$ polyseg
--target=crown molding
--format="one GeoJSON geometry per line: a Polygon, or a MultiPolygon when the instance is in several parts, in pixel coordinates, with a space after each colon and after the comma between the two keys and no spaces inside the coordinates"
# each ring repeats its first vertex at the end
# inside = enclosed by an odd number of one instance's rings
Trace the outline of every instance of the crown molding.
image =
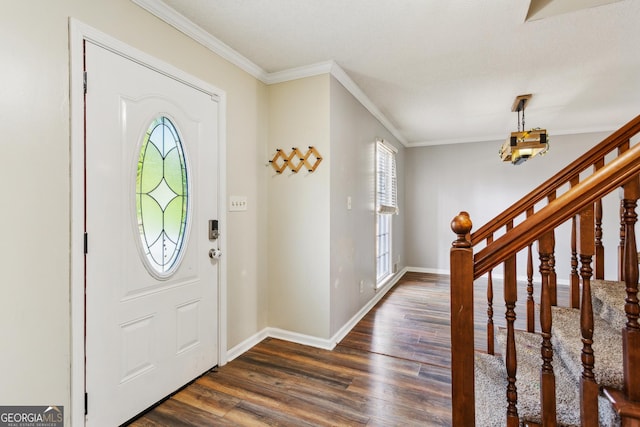
{"type": "Polygon", "coordinates": [[[333,63],[331,73],[359,102],[380,122],[403,146],[408,147],[408,143],[406,139],[390,121],[380,110],[367,96],[361,89],[338,64],[332,61],[333,63]]]}
{"type": "Polygon", "coordinates": [[[237,66],[259,80],[264,82],[266,80],[268,73],[260,67],[197,25],[179,13],[162,1],[158,0],[130,0],[134,3],[175,28],[233,64],[237,66]]]}
{"type": "Polygon", "coordinates": [[[222,57],[267,85],[279,83],[329,73],[335,78],[405,147],[409,146],[405,138],[390,121],[359,87],[335,61],[329,61],[295,68],[272,73],[268,73],[263,69],[188,19],[160,0],[130,0],[134,3],[175,28],[218,55],[222,57]]]}
{"type": "Polygon", "coordinates": [[[333,61],[329,61],[308,65],[280,71],[267,74],[264,83],[270,85],[294,80],[309,77],[325,74],[328,74],[332,72],[333,61]]]}
{"type": "Polygon", "coordinates": [[[447,139],[435,140],[431,140],[416,142],[409,143],[406,145],[408,148],[429,146],[446,145],[480,142],[496,141],[500,141],[506,138],[506,133],[505,135],[483,136],[477,136],[466,138],[447,139]]]}

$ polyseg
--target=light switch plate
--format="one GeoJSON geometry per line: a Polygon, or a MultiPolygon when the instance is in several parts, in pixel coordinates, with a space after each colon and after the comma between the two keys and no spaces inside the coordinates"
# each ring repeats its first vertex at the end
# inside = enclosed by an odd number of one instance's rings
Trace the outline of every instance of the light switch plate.
{"type": "Polygon", "coordinates": [[[246,211],[247,209],[247,197],[245,196],[230,196],[229,205],[229,211],[246,211]]]}

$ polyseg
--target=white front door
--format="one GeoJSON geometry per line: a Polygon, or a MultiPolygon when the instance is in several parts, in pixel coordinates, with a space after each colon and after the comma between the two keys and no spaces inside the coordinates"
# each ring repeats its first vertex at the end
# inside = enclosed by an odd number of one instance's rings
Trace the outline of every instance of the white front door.
{"type": "Polygon", "coordinates": [[[88,85],[86,99],[86,182],[85,187],[87,248],[86,261],[86,359],[87,425],[116,426],[138,414],[218,363],[218,260],[209,256],[210,249],[217,248],[217,240],[209,236],[210,220],[218,219],[218,102],[214,96],[88,41],[84,50],[88,85]]]}

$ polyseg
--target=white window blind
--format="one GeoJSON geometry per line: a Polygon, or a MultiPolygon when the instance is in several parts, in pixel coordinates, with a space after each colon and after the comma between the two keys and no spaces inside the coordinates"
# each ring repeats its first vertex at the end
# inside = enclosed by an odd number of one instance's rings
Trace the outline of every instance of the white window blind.
{"type": "Polygon", "coordinates": [[[376,146],[376,172],[377,176],[376,185],[376,209],[379,214],[398,214],[397,191],[397,181],[396,168],[395,151],[381,140],[378,140],[376,146]]]}

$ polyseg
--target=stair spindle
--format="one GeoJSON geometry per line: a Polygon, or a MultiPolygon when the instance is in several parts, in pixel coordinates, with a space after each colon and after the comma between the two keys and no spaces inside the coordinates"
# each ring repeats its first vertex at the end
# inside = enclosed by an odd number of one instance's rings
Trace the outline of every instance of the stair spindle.
{"type": "Polygon", "coordinates": [[[640,195],[640,186],[637,176],[624,186],[624,198],[623,202],[624,208],[625,235],[624,260],[624,272],[626,292],[627,296],[625,300],[625,312],[627,320],[623,333],[623,364],[624,390],[628,399],[634,401],[640,401],[640,378],[637,374],[637,370],[640,366],[640,325],[638,321],[640,310],[638,298],[638,261],[635,231],[635,225],[637,221],[637,215],[636,210],[637,200],[640,195]]]}
{"type": "MultiPolygon", "coordinates": [[[[487,353],[493,355],[495,354],[495,331],[493,318],[494,314],[493,303],[494,294],[493,289],[492,270],[489,270],[487,274],[487,280],[488,278],[487,287],[487,353]]],[[[493,242],[493,235],[487,236],[487,245],[493,242]]]]}
{"type": "Polygon", "coordinates": [[[516,260],[515,254],[504,260],[504,296],[506,309],[507,339],[505,362],[506,367],[508,384],[506,393],[507,397],[507,427],[519,427],[519,417],[517,407],[517,388],[516,384],[517,366],[514,323],[516,319],[515,309],[517,300],[517,283],[516,260]]]}
{"type": "MultiPolygon", "coordinates": [[[[579,308],[580,302],[580,284],[579,286],[580,278],[578,272],[578,267],[579,265],[577,253],[577,245],[576,241],[577,237],[576,230],[577,221],[575,214],[572,218],[571,227],[571,261],[570,284],[570,299],[569,303],[572,308],[579,308]]],[[[575,175],[570,181],[570,187],[572,188],[578,184],[579,184],[579,175],[575,175]]]]}
{"type": "Polygon", "coordinates": [[[532,245],[530,244],[527,251],[527,300],[526,304],[527,310],[527,331],[532,333],[535,332],[535,302],[533,296],[534,289],[533,284],[533,264],[532,249],[532,245]]]}
{"type": "Polygon", "coordinates": [[[492,269],[488,273],[487,296],[487,353],[493,355],[495,354],[494,341],[495,343],[495,334],[493,318],[494,311],[493,308],[493,292],[492,269]]]}
{"type": "MultiPolygon", "coordinates": [[[[534,269],[533,267],[532,244],[529,244],[527,250],[527,299],[526,303],[527,325],[527,331],[532,333],[535,332],[535,302],[533,294],[534,290],[533,281],[533,273],[534,269]]],[[[528,218],[534,214],[534,209],[532,207],[526,210],[526,217],[528,218]]]]}
{"type": "Polygon", "coordinates": [[[580,310],[580,325],[583,346],[581,357],[583,369],[580,382],[581,418],[583,427],[598,427],[598,399],[599,387],[595,380],[594,370],[595,358],[592,346],[594,323],[590,282],[592,275],[592,269],[591,264],[594,253],[594,211],[593,206],[589,206],[578,215],[578,240],[581,265],[580,273],[582,280],[582,298],[580,310]]]}
{"type": "MultiPolygon", "coordinates": [[[[620,201],[620,222],[619,237],[620,239],[618,249],[618,281],[625,281],[624,274],[625,265],[624,262],[625,234],[625,230],[626,226],[624,216],[625,212],[624,199],[624,194],[620,201]]],[[[618,155],[622,154],[629,149],[630,145],[629,139],[623,144],[618,147],[618,155]]]]}
{"type": "Polygon", "coordinates": [[[553,359],[553,349],[551,341],[552,318],[551,311],[551,304],[552,306],[550,285],[551,266],[550,261],[553,248],[553,233],[547,233],[538,240],[538,249],[540,261],[541,286],[540,309],[540,321],[542,341],[541,348],[542,364],[540,378],[541,389],[540,390],[540,396],[542,412],[542,423],[544,426],[555,427],[557,423],[556,411],[555,376],[552,363],[553,359]]]}
{"type": "MultiPolygon", "coordinates": [[[[602,280],[604,279],[604,267],[605,263],[604,248],[602,240],[603,233],[602,226],[602,199],[600,199],[595,202],[595,243],[595,279],[602,280]]],[[[604,167],[604,158],[600,158],[594,165],[594,172],[604,167]]]]}
{"type": "MultiPolygon", "coordinates": [[[[549,261],[550,272],[549,273],[549,280],[551,304],[556,307],[557,303],[557,276],[555,268],[555,232],[551,230],[551,249],[549,261]]],[[[548,203],[552,203],[556,198],[556,190],[547,197],[548,203]]]]}
{"type": "Polygon", "coordinates": [[[618,281],[625,281],[624,272],[625,265],[624,262],[625,235],[625,230],[626,226],[624,218],[625,209],[624,204],[624,199],[620,199],[620,221],[619,240],[620,238],[618,249],[618,281]]]}
{"type": "Polygon", "coordinates": [[[554,249],[549,256],[549,287],[551,303],[552,306],[557,306],[557,299],[558,301],[557,292],[557,274],[555,268],[555,237],[553,241],[554,249]]]}
{"type": "Polygon", "coordinates": [[[602,201],[600,198],[595,204],[595,279],[600,280],[604,280],[604,269],[605,263],[604,246],[602,240],[603,235],[602,222],[602,201]]]}
{"type": "Polygon", "coordinates": [[[572,216],[571,235],[571,262],[570,285],[570,306],[573,308],[579,308],[580,304],[580,287],[579,283],[580,279],[578,272],[578,265],[579,265],[577,253],[576,238],[576,216],[572,216]]]}

